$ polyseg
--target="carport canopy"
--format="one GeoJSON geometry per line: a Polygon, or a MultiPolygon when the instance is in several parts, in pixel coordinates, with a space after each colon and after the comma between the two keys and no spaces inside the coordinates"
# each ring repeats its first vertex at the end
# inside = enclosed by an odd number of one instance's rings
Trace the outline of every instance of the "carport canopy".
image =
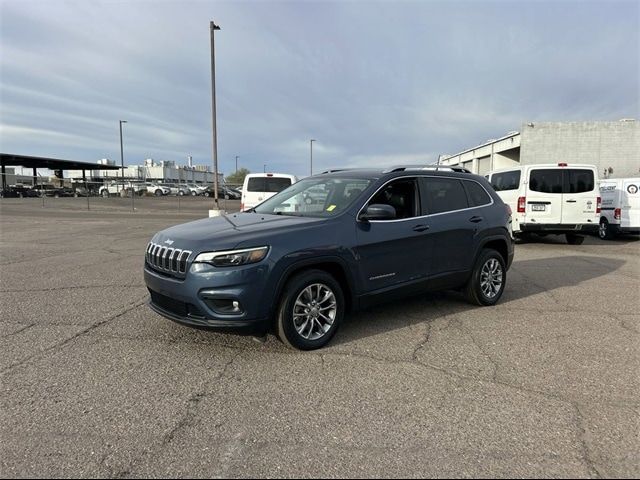
{"type": "Polygon", "coordinates": [[[0,153],[0,162],[2,177],[2,189],[6,188],[6,177],[5,166],[19,166],[33,169],[33,176],[36,177],[36,170],[39,168],[45,168],[53,170],[82,170],[84,175],[84,170],[117,170],[121,168],[119,166],[77,161],[52,158],[0,153]]]}

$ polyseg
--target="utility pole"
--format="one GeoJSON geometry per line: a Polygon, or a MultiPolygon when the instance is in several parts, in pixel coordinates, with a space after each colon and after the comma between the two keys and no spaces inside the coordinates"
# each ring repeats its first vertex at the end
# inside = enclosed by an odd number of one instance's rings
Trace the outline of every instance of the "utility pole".
{"type": "Polygon", "coordinates": [[[235,158],[235,171],[237,174],[238,170],[238,160],[239,156],[236,155],[235,158]]]}
{"type": "Polygon", "coordinates": [[[217,150],[217,136],[216,113],[215,73],[215,57],[214,34],[216,30],[220,30],[219,26],[215,25],[214,21],[210,21],[211,60],[211,70],[212,92],[212,122],[213,148],[214,176],[214,203],[215,201],[214,209],[218,211],[218,173],[217,150]]]}
{"type": "MultiPolygon", "coordinates": [[[[127,123],[127,121],[119,120],[120,139],[121,155],[121,174],[123,190],[124,190],[124,172],[123,153],[123,144],[122,129],[122,125],[123,123],[127,123]]],[[[119,188],[116,183],[117,190],[118,192],[119,188]]]]}

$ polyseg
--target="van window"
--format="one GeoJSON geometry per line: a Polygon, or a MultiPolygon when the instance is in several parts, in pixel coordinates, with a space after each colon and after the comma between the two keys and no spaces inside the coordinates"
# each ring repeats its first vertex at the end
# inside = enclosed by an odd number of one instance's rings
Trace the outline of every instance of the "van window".
{"type": "Polygon", "coordinates": [[[594,191],[594,175],[592,170],[580,169],[568,169],[564,171],[564,188],[563,193],[579,193],[594,191]]]}
{"type": "Polygon", "coordinates": [[[474,207],[480,206],[487,205],[491,203],[491,198],[485,190],[479,183],[472,181],[463,181],[468,194],[469,202],[469,206],[474,207]]]}
{"type": "Polygon", "coordinates": [[[291,179],[279,177],[253,177],[248,180],[247,190],[251,192],[270,192],[277,193],[292,185],[291,179]]]}
{"type": "Polygon", "coordinates": [[[460,180],[452,178],[444,178],[424,177],[420,179],[421,181],[421,194],[423,211],[429,214],[433,214],[468,208],[467,195],[460,180]]]}
{"type": "Polygon", "coordinates": [[[549,193],[556,193],[558,194],[563,193],[563,170],[559,169],[537,169],[530,172],[529,189],[536,192],[549,193]]]}
{"type": "Polygon", "coordinates": [[[519,188],[521,173],[520,169],[515,171],[505,172],[493,174],[491,178],[491,184],[495,191],[516,190],[519,188]]]}

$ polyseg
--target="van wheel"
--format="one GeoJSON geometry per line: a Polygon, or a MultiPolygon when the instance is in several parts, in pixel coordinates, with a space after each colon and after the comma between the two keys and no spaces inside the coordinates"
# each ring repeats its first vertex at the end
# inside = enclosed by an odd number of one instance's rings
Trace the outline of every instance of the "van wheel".
{"type": "Polygon", "coordinates": [[[475,304],[483,306],[488,306],[496,304],[502,296],[506,282],[506,269],[505,262],[501,255],[496,250],[490,249],[483,249],[476,262],[471,276],[464,289],[465,296],[469,302],[475,304]]]}
{"type": "Polygon", "coordinates": [[[600,221],[598,234],[601,239],[604,240],[608,240],[613,239],[615,235],[611,228],[609,223],[606,218],[602,218],[600,221]]]}
{"type": "Polygon", "coordinates": [[[566,239],[568,244],[573,245],[579,245],[583,244],[584,240],[585,237],[580,235],[572,234],[566,234],[566,239]]]}
{"type": "Polygon", "coordinates": [[[335,334],[344,315],[345,303],[342,289],[333,276],[321,270],[309,270],[296,275],[288,281],[281,297],[276,320],[277,332],[278,336],[282,342],[292,348],[303,350],[311,350],[320,348],[326,345],[335,334]]]}

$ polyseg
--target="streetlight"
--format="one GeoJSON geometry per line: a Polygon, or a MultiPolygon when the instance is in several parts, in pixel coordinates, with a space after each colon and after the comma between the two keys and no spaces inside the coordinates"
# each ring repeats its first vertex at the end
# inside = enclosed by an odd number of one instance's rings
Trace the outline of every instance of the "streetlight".
{"type": "Polygon", "coordinates": [[[212,92],[212,123],[213,147],[214,173],[214,193],[215,209],[218,210],[218,174],[217,151],[217,137],[216,114],[215,76],[215,59],[214,36],[214,32],[221,29],[219,26],[215,25],[214,21],[210,21],[211,60],[211,70],[212,92]]]}
{"type": "Polygon", "coordinates": [[[266,173],[266,164],[263,164],[263,173],[266,173]]]}
{"type": "Polygon", "coordinates": [[[310,142],[310,175],[313,175],[313,142],[317,141],[315,139],[311,139],[310,142]]]}
{"type": "Polygon", "coordinates": [[[238,170],[238,160],[239,156],[236,155],[235,158],[235,171],[237,174],[238,170]]]}
{"type": "MultiPolygon", "coordinates": [[[[121,171],[123,187],[124,190],[124,172],[123,153],[123,146],[122,129],[122,125],[123,123],[127,123],[127,121],[121,120],[119,120],[120,139],[121,155],[121,171]]],[[[119,187],[118,185],[116,187],[118,192],[119,187]]]]}

